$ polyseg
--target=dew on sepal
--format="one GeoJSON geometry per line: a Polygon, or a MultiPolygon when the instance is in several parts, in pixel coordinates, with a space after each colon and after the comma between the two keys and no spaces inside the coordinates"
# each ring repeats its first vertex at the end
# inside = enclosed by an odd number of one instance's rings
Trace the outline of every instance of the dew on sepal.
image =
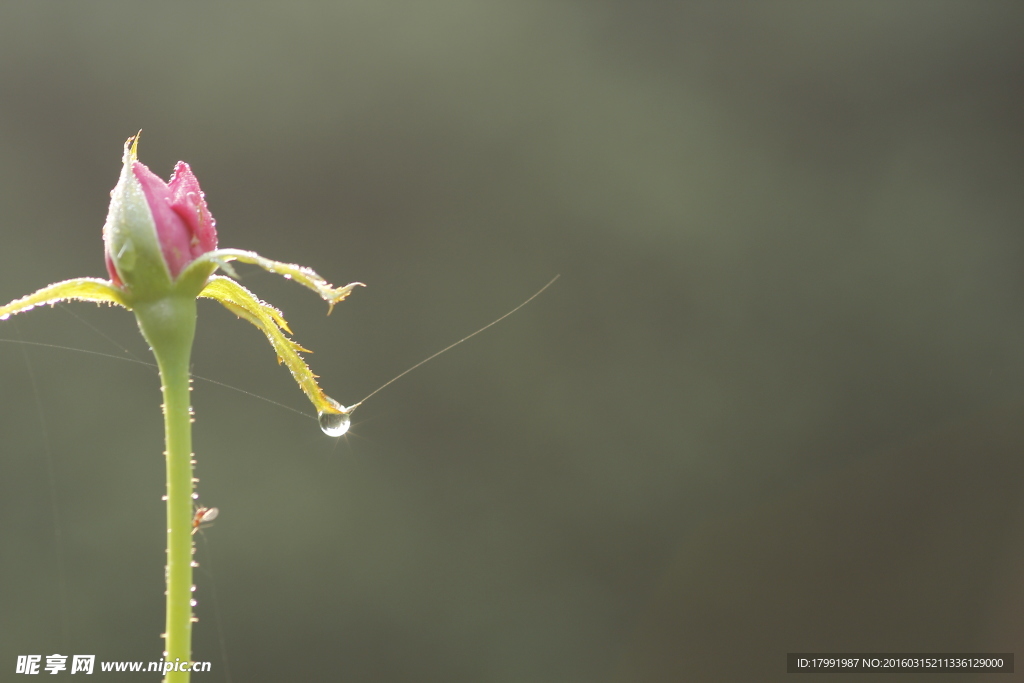
{"type": "Polygon", "coordinates": [[[336,412],[324,410],[318,413],[318,420],[322,431],[327,435],[333,437],[339,437],[345,434],[349,429],[351,424],[350,417],[351,409],[345,407],[335,400],[329,397],[327,398],[331,406],[341,412],[336,412]]]}

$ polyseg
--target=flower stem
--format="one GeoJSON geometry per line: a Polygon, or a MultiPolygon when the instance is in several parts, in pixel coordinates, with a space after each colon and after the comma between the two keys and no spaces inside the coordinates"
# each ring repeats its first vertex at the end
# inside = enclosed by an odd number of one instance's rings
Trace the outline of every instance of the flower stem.
{"type": "MultiPolygon", "coordinates": [[[[167,491],[167,534],[165,663],[190,662],[191,656],[192,606],[192,564],[193,542],[191,532],[192,521],[193,489],[189,362],[196,321],[196,298],[171,296],[134,307],[141,331],[153,350],[160,372],[164,403],[167,491]]],[[[165,683],[187,683],[191,677],[188,672],[171,670],[165,674],[165,683]]]]}

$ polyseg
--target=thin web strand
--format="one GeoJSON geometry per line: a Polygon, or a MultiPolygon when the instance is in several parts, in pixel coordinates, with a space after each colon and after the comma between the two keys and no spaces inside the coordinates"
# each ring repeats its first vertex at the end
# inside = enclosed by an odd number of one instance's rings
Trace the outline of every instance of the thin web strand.
{"type": "MultiPolygon", "coordinates": [[[[47,422],[33,366],[26,348],[23,344],[20,348],[28,375],[41,429],[41,438],[48,485],[58,578],[58,598],[63,648],[70,642],[68,618],[67,582],[65,568],[63,542],[56,488],[56,478],[47,422]]],[[[10,321],[19,337],[21,333],[16,322],[10,321]]]]}
{"type": "MultiPolygon", "coordinates": [[[[156,364],[141,360],[102,352],[61,345],[23,340],[0,338],[0,342],[34,346],[88,354],[119,361],[133,363],[151,368],[157,369],[156,364]]],[[[190,373],[190,377],[228,389],[268,403],[310,419],[316,419],[316,417],[297,409],[252,392],[216,380],[192,373],[190,373]]]]}
{"type": "Polygon", "coordinates": [[[226,643],[223,626],[223,621],[215,587],[216,583],[214,576],[212,562],[212,554],[210,551],[210,545],[202,529],[198,529],[199,533],[203,540],[205,554],[204,563],[210,566],[207,568],[202,568],[209,578],[209,587],[214,608],[215,617],[221,652],[222,661],[226,683],[232,683],[228,658],[226,643]]]}
{"type": "Polygon", "coordinates": [[[430,361],[462,343],[476,336],[514,314],[535,299],[553,284],[561,275],[557,275],[529,298],[505,314],[490,323],[435,353],[404,371],[375,390],[358,402],[347,408],[348,413],[382,390],[396,381],[430,361]]]}
{"type": "Polygon", "coordinates": [[[130,352],[128,348],[124,347],[110,336],[81,316],[73,311],[70,307],[59,303],[57,307],[67,313],[92,330],[98,335],[105,339],[112,345],[117,348],[133,360],[142,363],[146,363],[130,352]]]}

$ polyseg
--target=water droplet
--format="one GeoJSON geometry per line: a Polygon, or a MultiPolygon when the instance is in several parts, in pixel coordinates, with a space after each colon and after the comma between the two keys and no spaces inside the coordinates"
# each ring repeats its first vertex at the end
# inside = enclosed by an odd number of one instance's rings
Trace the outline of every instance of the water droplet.
{"type": "Polygon", "coordinates": [[[350,427],[350,411],[333,399],[328,397],[331,406],[341,412],[324,411],[320,411],[318,415],[319,424],[323,432],[327,435],[333,437],[339,437],[347,433],[350,427]]]}

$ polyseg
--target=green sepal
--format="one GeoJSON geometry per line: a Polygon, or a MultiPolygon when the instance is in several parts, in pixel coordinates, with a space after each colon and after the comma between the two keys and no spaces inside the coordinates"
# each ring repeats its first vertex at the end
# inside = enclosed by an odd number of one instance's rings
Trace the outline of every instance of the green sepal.
{"type": "Polygon", "coordinates": [[[197,297],[207,285],[212,275],[217,269],[218,265],[200,257],[188,264],[179,274],[172,286],[175,295],[197,297]]]}
{"type": "Polygon", "coordinates": [[[316,381],[317,377],[306,364],[299,352],[310,352],[284,334],[291,331],[279,310],[262,301],[250,291],[230,278],[214,275],[199,296],[214,299],[239,317],[247,320],[263,332],[276,352],[279,363],[286,365],[296,382],[309,399],[318,412],[336,413],[340,411],[333,400],[325,394],[316,381]]]}
{"type": "Polygon", "coordinates": [[[5,320],[11,315],[28,311],[40,305],[53,305],[60,302],[70,300],[92,301],[98,303],[116,304],[131,310],[129,302],[124,298],[124,292],[111,285],[109,281],[92,278],[76,278],[49,285],[31,294],[0,307],[0,320],[5,320]]]}
{"type": "Polygon", "coordinates": [[[342,287],[334,287],[312,269],[307,267],[268,259],[254,252],[236,249],[219,249],[202,254],[189,267],[201,263],[213,263],[233,277],[238,278],[228,262],[235,261],[256,265],[272,273],[279,274],[300,284],[317,293],[329,306],[328,315],[333,309],[334,305],[342,301],[358,286],[366,286],[362,283],[354,282],[342,287]]]}
{"type": "Polygon", "coordinates": [[[136,153],[138,136],[134,136],[125,142],[122,169],[118,182],[112,192],[107,218],[103,228],[103,233],[106,249],[122,283],[128,299],[136,300],[154,300],[167,295],[171,290],[172,278],[161,249],[153,216],[141,185],[135,176],[132,167],[137,159],[136,153]]]}

